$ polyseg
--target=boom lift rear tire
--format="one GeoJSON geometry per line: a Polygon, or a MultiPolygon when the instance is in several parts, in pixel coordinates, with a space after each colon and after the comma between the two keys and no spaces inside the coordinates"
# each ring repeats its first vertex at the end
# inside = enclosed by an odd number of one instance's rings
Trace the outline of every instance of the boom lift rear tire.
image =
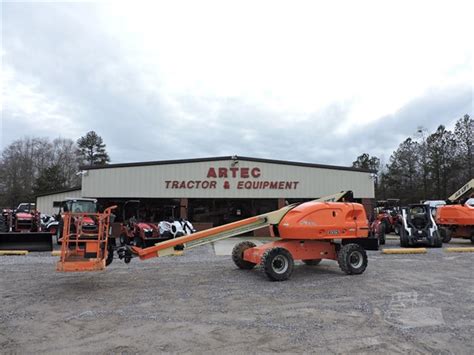
{"type": "Polygon", "coordinates": [[[357,244],[351,243],[342,246],[338,253],[337,257],[338,263],[342,271],[349,275],[362,274],[365,270],[368,264],[368,260],[366,252],[364,248],[357,244]]]}
{"type": "Polygon", "coordinates": [[[308,259],[306,260],[302,260],[304,264],[308,265],[309,266],[315,266],[319,264],[323,260],[321,259],[308,259]]]}
{"type": "Polygon", "coordinates": [[[294,265],[294,261],[292,256],[290,252],[284,248],[278,247],[274,247],[276,248],[271,248],[265,251],[261,259],[261,263],[262,269],[268,278],[272,281],[283,281],[288,279],[291,275],[293,271],[294,265]]]}
{"type": "Polygon", "coordinates": [[[257,246],[253,243],[249,241],[244,241],[235,245],[232,251],[232,259],[237,267],[241,269],[244,269],[249,270],[254,268],[256,264],[245,260],[243,259],[244,251],[248,249],[256,247],[257,246]]]}

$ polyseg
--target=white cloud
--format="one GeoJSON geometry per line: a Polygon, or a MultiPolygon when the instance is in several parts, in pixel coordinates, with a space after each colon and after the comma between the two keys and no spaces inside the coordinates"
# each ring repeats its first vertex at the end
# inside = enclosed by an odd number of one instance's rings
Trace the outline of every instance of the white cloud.
{"type": "Polygon", "coordinates": [[[234,154],[346,164],[368,148],[372,154],[388,154],[397,146],[399,138],[410,134],[417,123],[437,125],[456,118],[465,113],[466,89],[473,84],[471,22],[472,6],[469,1],[432,2],[329,1],[120,1],[80,4],[5,4],[4,71],[9,73],[3,100],[7,103],[4,118],[22,120],[32,133],[37,133],[36,127],[59,130],[61,135],[75,139],[90,129],[96,129],[104,138],[115,162],[179,158],[208,155],[234,154]],[[382,129],[387,118],[394,133],[392,137],[383,132],[383,138],[361,136],[366,130],[376,134],[373,128],[382,129]],[[342,147],[336,150],[328,148],[336,139],[342,147]],[[422,107],[418,114],[414,102],[422,107]]]}
{"type": "Polygon", "coordinates": [[[126,2],[105,5],[102,9],[109,31],[119,36],[139,66],[156,69],[147,79],[156,83],[171,95],[190,95],[197,97],[238,98],[257,106],[262,105],[267,109],[297,114],[308,114],[336,102],[352,102],[352,109],[348,116],[350,124],[366,123],[392,113],[414,98],[422,95],[427,89],[454,83],[464,84],[471,80],[472,67],[470,61],[472,47],[469,26],[470,2],[399,2],[390,4],[378,1],[340,1],[326,2],[304,1],[240,1],[236,2],[208,1],[190,2],[186,1],[139,3],[126,2]]]}

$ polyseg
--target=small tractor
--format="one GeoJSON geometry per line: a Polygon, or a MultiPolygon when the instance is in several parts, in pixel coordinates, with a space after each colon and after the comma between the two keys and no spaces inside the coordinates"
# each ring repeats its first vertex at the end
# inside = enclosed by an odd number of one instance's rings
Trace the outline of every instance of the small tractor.
{"type": "MultiPolygon", "coordinates": [[[[282,281],[288,279],[293,272],[295,259],[312,266],[317,265],[324,259],[336,260],[344,273],[351,275],[361,274],[365,271],[368,261],[366,249],[378,250],[378,239],[369,238],[369,226],[364,207],[360,204],[351,202],[353,192],[347,191],[313,201],[285,206],[278,210],[161,242],[149,247],[143,248],[133,245],[126,245],[117,249],[117,255],[127,263],[133,258],[137,257],[143,260],[175,254],[177,250],[185,250],[259,229],[266,226],[269,228],[269,234],[276,239],[272,242],[258,246],[248,241],[237,244],[233,249],[232,258],[236,266],[241,269],[251,269],[260,264],[266,276],[273,281],[282,281]]],[[[57,271],[95,271],[105,269],[106,247],[97,246],[104,244],[104,238],[97,236],[95,248],[98,252],[90,257],[82,251],[71,253],[63,246],[60,260],[57,266],[57,271]]],[[[107,222],[107,211],[98,216],[99,221],[107,222]]],[[[70,237],[65,235],[64,240],[69,244],[70,237]]],[[[65,223],[64,232],[68,231],[65,223]]]]}
{"type": "Polygon", "coordinates": [[[402,208],[402,226],[400,230],[400,247],[406,247],[413,246],[420,242],[424,242],[430,246],[438,248],[442,246],[442,239],[430,209],[429,205],[423,204],[415,204],[402,208]]]}
{"type": "Polygon", "coordinates": [[[453,237],[466,239],[470,239],[473,244],[474,242],[474,179],[471,179],[468,183],[463,186],[451,196],[447,200],[447,205],[437,207],[436,214],[436,221],[440,229],[443,242],[448,243],[453,237]]]}
{"type": "Polygon", "coordinates": [[[369,236],[378,240],[379,245],[385,245],[386,241],[385,223],[378,219],[374,219],[370,224],[369,232],[369,236]]]}
{"type": "MultiPolygon", "coordinates": [[[[93,214],[97,213],[97,200],[85,198],[66,198],[65,200],[61,201],[58,213],[55,217],[55,220],[47,224],[46,230],[53,234],[57,235],[57,243],[61,245],[61,241],[63,234],[63,218],[64,214],[69,212],[76,213],[88,213],[93,214]]],[[[84,232],[95,232],[97,229],[96,221],[91,217],[84,215],[81,219],[81,227],[84,232]]],[[[78,228],[73,217],[70,225],[70,232],[74,234],[78,228]]]]}
{"type": "Polygon", "coordinates": [[[377,206],[374,211],[375,213],[375,219],[380,221],[383,225],[384,231],[386,233],[394,233],[399,235],[400,231],[401,224],[401,214],[399,202],[399,199],[386,199],[388,200],[377,201],[377,206]]]}
{"type": "MultiPolygon", "coordinates": [[[[173,217],[165,221],[161,221],[158,225],[150,222],[143,221],[141,217],[139,208],[140,204],[140,200],[129,200],[124,203],[122,211],[123,212],[123,216],[119,240],[121,245],[134,245],[143,248],[154,245],[156,243],[190,234],[196,231],[194,229],[191,223],[182,219],[175,220],[173,217]]],[[[168,206],[172,207],[176,206],[168,206]]]]}
{"type": "Polygon", "coordinates": [[[52,237],[50,233],[42,231],[40,214],[36,209],[34,203],[20,203],[16,209],[4,209],[0,215],[0,249],[7,250],[22,249],[32,251],[48,251],[52,250],[52,237]]]}

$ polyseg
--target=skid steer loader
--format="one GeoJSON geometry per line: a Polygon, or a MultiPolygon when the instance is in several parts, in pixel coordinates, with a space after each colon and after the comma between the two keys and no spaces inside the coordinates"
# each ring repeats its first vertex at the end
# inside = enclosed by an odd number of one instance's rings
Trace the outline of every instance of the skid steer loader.
{"type": "Polygon", "coordinates": [[[402,208],[402,225],[400,231],[400,247],[406,247],[413,246],[419,243],[424,243],[430,246],[438,248],[438,247],[442,247],[442,239],[430,209],[429,205],[423,204],[413,204],[408,207],[402,208]]]}

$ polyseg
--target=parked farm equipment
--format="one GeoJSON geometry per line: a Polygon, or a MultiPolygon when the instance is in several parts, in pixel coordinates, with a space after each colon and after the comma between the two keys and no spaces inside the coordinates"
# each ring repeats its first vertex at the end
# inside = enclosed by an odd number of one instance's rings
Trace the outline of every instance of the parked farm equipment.
{"type": "Polygon", "coordinates": [[[400,233],[400,229],[402,224],[401,220],[401,216],[400,199],[386,199],[388,200],[377,201],[377,206],[375,209],[375,219],[381,221],[385,233],[396,233],[398,236],[400,233]]]}
{"type": "Polygon", "coordinates": [[[121,245],[134,245],[142,248],[151,246],[159,242],[186,235],[196,232],[190,222],[182,219],[175,219],[172,217],[157,224],[142,219],[139,210],[140,200],[129,200],[124,203],[122,210],[123,215],[119,240],[121,245]]]}
{"type": "Polygon", "coordinates": [[[423,204],[415,204],[402,209],[402,226],[400,230],[400,247],[406,247],[413,246],[419,243],[424,243],[434,247],[442,247],[442,239],[430,209],[429,205],[423,204]]]}
{"type": "Polygon", "coordinates": [[[41,223],[40,214],[36,209],[34,203],[22,203],[15,209],[4,209],[0,215],[0,250],[17,250],[40,251],[52,251],[52,237],[51,233],[42,230],[41,223]]]}

